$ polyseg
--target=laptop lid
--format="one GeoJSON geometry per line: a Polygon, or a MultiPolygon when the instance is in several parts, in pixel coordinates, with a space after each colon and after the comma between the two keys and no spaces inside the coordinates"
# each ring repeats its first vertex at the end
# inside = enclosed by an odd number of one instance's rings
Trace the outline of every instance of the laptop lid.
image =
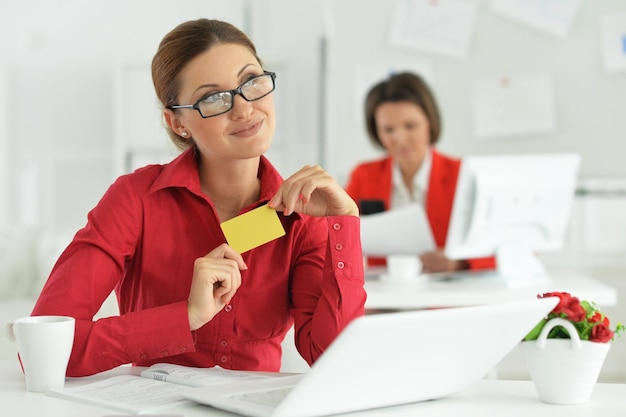
{"type": "MultiPolygon", "coordinates": [[[[468,389],[484,377],[559,301],[554,297],[501,304],[367,315],[353,320],[308,371],[295,379],[290,377],[273,378],[278,385],[296,385],[275,409],[255,403],[248,411],[244,402],[232,397],[236,390],[252,391],[252,384],[231,384],[219,389],[196,388],[184,394],[197,402],[251,416],[294,417],[314,417],[441,398],[468,389]]],[[[273,382],[265,382],[261,390],[268,391],[273,382]]]]}

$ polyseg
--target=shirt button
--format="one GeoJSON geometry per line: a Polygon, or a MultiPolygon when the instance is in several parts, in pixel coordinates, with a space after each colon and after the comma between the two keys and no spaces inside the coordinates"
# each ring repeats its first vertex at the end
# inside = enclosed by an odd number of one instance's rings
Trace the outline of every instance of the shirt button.
{"type": "Polygon", "coordinates": [[[222,355],[220,359],[222,363],[226,363],[228,361],[228,357],[226,355],[222,355]]]}
{"type": "Polygon", "coordinates": [[[224,309],[226,312],[230,312],[232,310],[232,306],[229,304],[227,304],[224,308],[224,309]]]}
{"type": "Polygon", "coordinates": [[[339,251],[341,251],[343,249],[343,245],[341,243],[337,243],[335,246],[335,249],[339,251]]]}
{"type": "Polygon", "coordinates": [[[341,229],[341,225],[339,223],[335,223],[334,225],[333,223],[333,228],[336,232],[337,231],[341,229]]]}
{"type": "Polygon", "coordinates": [[[169,354],[167,350],[164,350],[160,352],[160,355],[163,356],[168,356],[169,354]]]}
{"type": "Polygon", "coordinates": [[[180,348],[179,346],[179,350],[178,348],[179,353],[183,353],[187,351],[185,350],[187,350],[185,346],[181,346],[180,348]]]}
{"type": "Polygon", "coordinates": [[[143,353],[145,354],[141,354],[140,357],[140,359],[144,360],[148,358],[147,354],[143,353]]]}
{"type": "Polygon", "coordinates": [[[337,264],[337,268],[339,269],[343,269],[345,266],[344,262],[340,261],[337,264]]]}
{"type": "Polygon", "coordinates": [[[225,340],[221,340],[220,342],[220,346],[223,347],[224,347],[228,346],[228,342],[225,340]]]}

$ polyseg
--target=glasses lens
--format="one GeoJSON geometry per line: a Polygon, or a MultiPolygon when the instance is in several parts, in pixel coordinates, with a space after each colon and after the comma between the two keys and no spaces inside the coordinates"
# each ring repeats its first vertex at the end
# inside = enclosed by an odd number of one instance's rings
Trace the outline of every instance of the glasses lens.
{"type": "Polygon", "coordinates": [[[233,99],[231,92],[220,92],[218,93],[212,94],[199,101],[198,104],[201,114],[205,117],[216,115],[223,113],[227,111],[232,107],[233,99]]]}
{"type": "Polygon", "coordinates": [[[257,100],[271,93],[274,89],[274,82],[273,77],[269,74],[265,74],[253,78],[248,81],[241,86],[241,93],[247,101],[252,101],[257,100]]]}
{"type": "Polygon", "coordinates": [[[197,102],[197,107],[203,117],[207,117],[216,116],[226,112],[232,109],[234,101],[234,94],[240,94],[248,101],[254,101],[264,97],[274,91],[275,87],[273,74],[264,74],[255,77],[242,84],[237,90],[214,93],[204,98],[197,102]]]}

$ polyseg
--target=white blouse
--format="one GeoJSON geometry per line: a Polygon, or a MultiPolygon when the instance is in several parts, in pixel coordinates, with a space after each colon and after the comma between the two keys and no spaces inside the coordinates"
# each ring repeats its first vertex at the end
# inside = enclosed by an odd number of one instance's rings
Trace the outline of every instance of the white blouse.
{"type": "Polygon", "coordinates": [[[432,165],[432,152],[430,146],[426,153],[422,164],[413,179],[412,186],[412,194],[408,189],[403,180],[399,165],[394,162],[393,166],[392,177],[391,208],[401,207],[416,202],[424,206],[432,165]]]}

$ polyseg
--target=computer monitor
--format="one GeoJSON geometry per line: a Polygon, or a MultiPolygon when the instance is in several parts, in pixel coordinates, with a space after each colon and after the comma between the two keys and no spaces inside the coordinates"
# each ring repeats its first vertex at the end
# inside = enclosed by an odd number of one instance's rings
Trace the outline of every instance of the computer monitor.
{"type": "Polygon", "coordinates": [[[565,239],[572,209],[581,157],[575,154],[527,154],[518,155],[466,156],[462,160],[445,248],[445,255],[452,259],[467,259],[480,257],[495,256],[498,275],[504,278],[527,279],[542,277],[548,279],[546,272],[536,253],[561,249],[565,239]]]}

